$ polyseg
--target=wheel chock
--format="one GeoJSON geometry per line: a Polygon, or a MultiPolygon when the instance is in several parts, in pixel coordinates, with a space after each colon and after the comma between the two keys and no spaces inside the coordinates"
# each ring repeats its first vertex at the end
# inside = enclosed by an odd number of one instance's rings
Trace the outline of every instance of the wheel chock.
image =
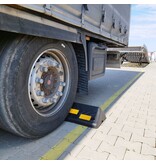
{"type": "Polygon", "coordinates": [[[72,122],[75,123],[86,126],[94,128],[98,128],[101,124],[106,118],[104,111],[101,110],[100,107],[97,107],[89,105],[77,103],[74,103],[72,107],[69,112],[68,117],[67,115],[66,121],[72,122]]]}

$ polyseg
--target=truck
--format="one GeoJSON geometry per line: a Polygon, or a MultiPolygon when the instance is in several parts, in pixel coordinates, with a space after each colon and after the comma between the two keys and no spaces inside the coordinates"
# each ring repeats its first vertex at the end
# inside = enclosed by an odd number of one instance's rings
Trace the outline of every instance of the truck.
{"type": "Polygon", "coordinates": [[[118,48],[127,47],[128,43],[130,23],[130,4],[41,4],[11,4],[3,5],[0,5],[0,127],[5,130],[27,138],[34,138],[41,137],[51,132],[63,123],[74,101],[77,92],[84,92],[84,94],[88,92],[88,81],[98,78],[104,75],[106,67],[107,56],[107,48],[118,48]]]}
{"type": "Polygon", "coordinates": [[[141,65],[142,63],[146,63],[149,64],[150,62],[150,61],[147,48],[146,45],[142,45],[144,46],[134,46],[118,48],[108,48],[107,51],[109,53],[116,54],[114,55],[118,54],[120,55],[118,55],[121,61],[121,65],[124,61],[126,61],[134,63],[139,63],[141,65]]]}

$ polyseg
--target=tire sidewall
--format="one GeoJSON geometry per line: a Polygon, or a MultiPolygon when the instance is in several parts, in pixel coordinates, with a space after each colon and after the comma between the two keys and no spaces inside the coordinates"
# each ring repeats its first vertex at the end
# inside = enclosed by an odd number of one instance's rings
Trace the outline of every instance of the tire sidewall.
{"type": "MultiPolygon", "coordinates": [[[[19,131],[24,135],[31,136],[42,136],[57,128],[64,120],[67,115],[70,108],[74,100],[75,95],[77,87],[77,77],[78,71],[76,65],[77,65],[76,60],[76,58],[73,52],[71,45],[67,43],[63,42],[56,41],[52,41],[48,39],[40,39],[36,38],[38,39],[34,39],[25,46],[21,48],[22,47],[19,48],[14,57],[16,63],[18,68],[18,72],[14,72],[9,78],[12,82],[12,91],[14,90],[13,94],[12,92],[12,97],[15,97],[10,100],[15,102],[10,106],[10,110],[14,124],[19,131]],[[33,108],[30,102],[28,92],[28,81],[31,68],[34,62],[39,55],[44,51],[48,49],[54,49],[52,48],[60,50],[65,56],[66,59],[69,64],[69,88],[68,97],[60,109],[52,115],[48,117],[44,117],[37,113],[33,108]],[[64,48],[61,44],[65,44],[65,48],[64,48]]],[[[11,70],[15,64],[13,60],[12,65],[11,67],[10,65],[11,70]]]]}

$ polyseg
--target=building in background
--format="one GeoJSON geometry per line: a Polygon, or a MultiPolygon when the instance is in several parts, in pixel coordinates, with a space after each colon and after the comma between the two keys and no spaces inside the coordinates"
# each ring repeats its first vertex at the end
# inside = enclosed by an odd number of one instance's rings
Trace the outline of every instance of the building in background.
{"type": "Polygon", "coordinates": [[[151,62],[156,61],[156,51],[152,52],[149,52],[148,54],[151,62]]]}

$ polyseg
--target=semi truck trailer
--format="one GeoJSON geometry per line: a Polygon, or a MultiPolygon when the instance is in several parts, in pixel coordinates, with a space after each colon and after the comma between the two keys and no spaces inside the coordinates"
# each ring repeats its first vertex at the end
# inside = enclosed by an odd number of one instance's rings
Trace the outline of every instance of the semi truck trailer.
{"type": "Polygon", "coordinates": [[[104,75],[106,66],[107,56],[107,48],[118,48],[127,47],[128,43],[130,22],[130,5],[126,4],[65,4],[11,4],[9,5],[0,5],[0,127],[15,134],[28,138],[34,138],[41,137],[51,132],[63,123],[74,101],[77,92],[88,93],[88,81],[98,78],[104,75]]]}

